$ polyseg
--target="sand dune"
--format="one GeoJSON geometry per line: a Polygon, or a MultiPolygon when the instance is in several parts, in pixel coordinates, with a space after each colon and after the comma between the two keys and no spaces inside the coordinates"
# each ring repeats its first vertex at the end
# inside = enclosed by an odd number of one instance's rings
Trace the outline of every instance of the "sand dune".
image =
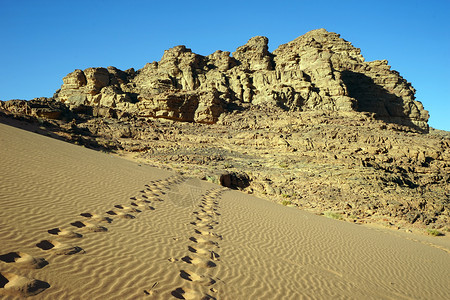
{"type": "Polygon", "coordinates": [[[8,300],[32,295],[36,299],[301,299],[448,299],[450,295],[450,244],[447,237],[435,238],[360,226],[329,219],[279,205],[205,182],[143,165],[104,153],[93,151],[15,128],[0,124],[0,296],[8,300]]]}

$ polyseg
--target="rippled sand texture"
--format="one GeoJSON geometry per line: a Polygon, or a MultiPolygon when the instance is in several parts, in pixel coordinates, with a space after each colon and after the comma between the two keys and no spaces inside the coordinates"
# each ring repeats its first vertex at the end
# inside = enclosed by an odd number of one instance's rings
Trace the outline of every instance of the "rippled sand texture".
{"type": "Polygon", "coordinates": [[[181,176],[0,124],[0,298],[10,299],[31,296],[35,299],[310,299],[449,299],[450,258],[448,238],[421,237],[364,227],[329,219],[275,204],[185,176],[181,176]]]}

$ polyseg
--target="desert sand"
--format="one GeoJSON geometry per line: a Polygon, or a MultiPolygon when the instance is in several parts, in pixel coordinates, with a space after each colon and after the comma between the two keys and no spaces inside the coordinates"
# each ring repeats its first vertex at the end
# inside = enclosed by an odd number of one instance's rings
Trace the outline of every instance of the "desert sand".
{"type": "Polygon", "coordinates": [[[318,299],[450,299],[450,243],[448,237],[429,237],[358,225],[331,219],[274,203],[196,179],[155,168],[105,153],[98,152],[6,125],[0,123],[0,298],[11,299],[31,296],[37,299],[318,299]]]}

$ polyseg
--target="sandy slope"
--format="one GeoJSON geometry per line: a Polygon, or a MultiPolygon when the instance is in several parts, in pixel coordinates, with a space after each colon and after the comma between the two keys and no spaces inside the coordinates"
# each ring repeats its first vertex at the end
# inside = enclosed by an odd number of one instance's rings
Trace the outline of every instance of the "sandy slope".
{"type": "Polygon", "coordinates": [[[206,297],[221,299],[335,299],[448,299],[450,295],[450,259],[448,239],[423,237],[369,228],[333,220],[278,205],[185,176],[181,176],[0,124],[0,295],[6,299],[35,294],[36,299],[199,299],[206,297]]]}

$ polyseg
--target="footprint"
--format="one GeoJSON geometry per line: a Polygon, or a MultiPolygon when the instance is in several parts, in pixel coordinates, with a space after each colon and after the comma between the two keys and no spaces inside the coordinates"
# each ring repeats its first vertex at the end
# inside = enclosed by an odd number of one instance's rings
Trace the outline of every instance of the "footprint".
{"type": "Polygon", "coordinates": [[[37,246],[37,247],[45,251],[52,250],[55,254],[60,255],[70,255],[75,254],[80,252],[84,253],[84,250],[81,248],[76,246],[72,246],[58,242],[59,241],[49,240],[43,240],[35,245],[37,246]]]}
{"type": "Polygon", "coordinates": [[[206,268],[212,268],[217,266],[214,262],[202,258],[186,256],[180,259],[187,263],[206,268]]]}
{"type": "Polygon", "coordinates": [[[140,195],[144,196],[156,198],[161,197],[166,194],[166,193],[161,190],[162,189],[156,188],[149,188],[144,191],[140,191],[143,193],[140,195]]]}
{"type": "Polygon", "coordinates": [[[137,199],[133,201],[137,202],[135,203],[146,205],[144,204],[149,204],[152,202],[149,200],[145,200],[137,199]]]}
{"type": "Polygon", "coordinates": [[[143,292],[147,295],[155,296],[158,292],[156,288],[156,287],[159,283],[160,282],[155,282],[150,289],[145,289],[143,292]]]}
{"type": "Polygon", "coordinates": [[[206,204],[200,204],[199,207],[206,210],[217,211],[217,210],[214,205],[206,204]]]}
{"type": "Polygon", "coordinates": [[[213,229],[213,227],[210,223],[206,222],[190,222],[190,224],[196,226],[196,227],[200,227],[209,229],[213,229]]]}
{"type": "Polygon", "coordinates": [[[147,205],[143,203],[137,202],[131,202],[130,205],[136,207],[137,207],[144,210],[155,210],[155,208],[151,206],[147,205]]]}
{"type": "Polygon", "coordinates": [[[212,193],[205,195],[204,198],[206,200],[213,200],[217,199],[218,195],[216,194],[210,194],[212,193]]]}
{"type": "Polygon", "coordinates": [[[6,254],[0,255],[0,261],[2,261],[6,263],[13,263],[25,268],[38,269],[42,268],[47,265],[48,265],[48,262],[43,258],[37,258],[30,255],[26,253],[20,252],[11,252],[6,254]]]}
{"type": "Polygon", "coordinates": [[[188,245],[188,250],[193,253],[200,254],[198,255],[203,255],[213,260],[218,260],[220,256],[215,252],[214,251],[201,248],[197,248],[189,246],[188,245]]]}
{"type": "Polygon", "coordinates": [[[157,188],[149,188],[145,189],[142,193],[145,193],[145,195],[150,196],[154,196],[159,197],[162,192],[163,191],[157,188]]]}
{"type": "Polygon", "coordinates": [[[203,218],[213,218],[213,215],[211,214],[206,213],[206,212],[202,210],[200,211],[194,211],[193,214],[196,215],[197,215],[203,218]]]}
{"type": "Polygon", "coordinates": [[[189,240],[195,243],[202,244],[211,245],[215,245],[213,246],[220,247],[217,245],[219,244],[215,242],[207,239],[205,239],[201,237],[197,238],[193,237],[190,237],[189,240]]]}
{"type": "Polygon", "coordinates": [[[157,188],[148,188],[148,189],[140,191],[140,192],[142,195],[146,195],[148,197],[159,197],[164,194],[165,194],[161,189],[157,188]]]}
{"type": "Polygon", "coordinates": [[[102,215],[87,213],[81,213],[80,215],[87,218],[100,222],[112,223],[110,222],[114,221],[110,218],[101,216],[102,215]]]}
{"type": "Polygon", "coordinates": [[[146,199],[148,198],[146,194],[143,193],[138,196],[136,196],[130,197],[131,200],[135,200],[146,199]]]}
{"type": "Polygon", "coordinates": [[[219,215],[221,214],[217,212],[216,209],[212,208],[213,209],[201,209],[201,213],[202,212],[208,215],[219,215]]]}
{"type": "Polygon", "coordinates": [[[146,190],[152,190],[157,188],[157,184],[154,182],[146,185],[145,184],[146,190]]]}
{"type": "Polygon", "coordinates": [[[160,197],[160,195],[152,193],[148,193],[146,194],[147,198],[146,199],[153,201],[163,201],[160,197]]]}
{"type": "Polygon", "coordinates": [[[205,296],[198,292],[191,289],[183,288],[180,287],[171,292],[171,295],[178,299],[184,299],[188,300],[197,299],[215,299],[207,295],[205,296]]]}
{"type": "Polygon", "coordinates": [[[149,199],[154,202],[162,202],[165,201],[157,197],[150,197],[149,199]]]}
{"type": "Polygon", "coordinates": [[[132,215],[121,211],[109,210],[111,211],[107,211],[106,213],[112,216],[115,216],[126,219],[133,219],[136,217],[132,215]]]}
{"type": "Polygon", "coordinates": [[[55,228],[48,230],[49,231],[47,232],[53,235],[57,235],[61,237],[68,238],[81,238],[82,236],[81,234],[74,232],[70,230],[58,228],[55,228]]]}
{"type": "Polygon", "coordinates": [[[131,197],[130,199],[137,203],[151,203],[151,202],[148,198],[147,196],[143,195],[141,196],[135,197],[131,197]]]}
{"type": "Polygon", "coordinates": [[[0,293],[5,294],[13,295],[21,297],[27,297],[32,296],[38,294],[51,286],[46,282],[34,279],[27,278],[13,273],[4,272],[0,272],[0,293]]]}
{"type": "Polygon", "coordinates": [[[216,237],[214,238],[222,239],[222,236],[218,234],[208,231],[204,230],[196,229],[194,230],[196,234],[202,235],[216,237]]]}
{"type": "Polygon", "coordinates": [[[76,221],[77,222],[69,223],[73,226],[89,232],[103,232],[107,231],[107,228],[104,227],[99,225],[86,222],[76,221]]]}
{"type": "Polygon", "coordinates": [[[208,209],[212,209],[216,210],[220,207],[217,204],[204,201],[203,203],[202,201],[203,208],[208,209]]]}
{"type": "Polygon", "coordinates": [[[188,281],[192,281],[197,282],[201,284],[207,286],[212,285],[217,282],[212,278],[208,276],[200,275],[194,272],[190,271],[180,270],[180,277],[188,281]]]}
{"type": "Polygon", "coordinates": [[[205,202],[207,201],[202,201],[202,204],[198,206],[205,209],[217,210],[218,206],[217,204],[211,203],[205,202]]]}
{"type": "Polygon", "coordinates": [[[135,208],[127,206],[120,205],[116,205],[113,207],[123,210],[125,212],[133,212],[140,213],[141,211],[135,208]]]}
{"type": "Polygon", "coordinates": [[[202,222],[202,223],[215,224],[220,224],[216,221],[210,220],[203,218],[205,219],[199,218],[201,217],[196,217],[196,220],[202,222]]]}

